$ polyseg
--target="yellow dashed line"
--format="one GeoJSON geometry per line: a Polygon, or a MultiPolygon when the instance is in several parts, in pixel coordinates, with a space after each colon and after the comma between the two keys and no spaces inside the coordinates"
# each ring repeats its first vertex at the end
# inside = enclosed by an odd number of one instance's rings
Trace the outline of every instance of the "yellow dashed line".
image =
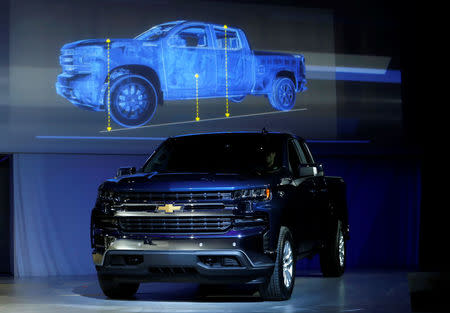
{"type": "Polygon", "coordinates": [[[108,133],[112,129],[111,127],[110,108],[110,42],[111,42],[109,38],[107,40],[106,38],[107,48],[107,129],[108,133]]]}
{"type": "Polygon", "coordinates": [[[227,47],[227,25],[224,25],[225,37],[225,75],[226,93],[226,111],[225,116],[228,117],[230,116],[229,112],[229,108],[228,89],[228,69],[227,62],[228,64],[227,47]]]}
{"type": "Polygon", "coordinates": [[[198,93],[198,78],[199,76],[197,72],[194,76],[195,76],[196,84],[196,121],[199,121],[200,120],[199,115],[199,110],[198,93]]]}

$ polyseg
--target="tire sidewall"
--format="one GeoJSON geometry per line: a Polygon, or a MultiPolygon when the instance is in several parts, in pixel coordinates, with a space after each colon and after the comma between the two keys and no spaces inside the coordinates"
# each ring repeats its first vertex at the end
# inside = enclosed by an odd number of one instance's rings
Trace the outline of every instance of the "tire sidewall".
{"type": "MultiPolygon", "coordinates": [[[[121,126],[126,127],[137,127],[142,126],[148,123],[152,118],[156,111],[158,100],[158,94],[156,89],[153,83],[144,77],[139,75],[127,74],[117,78],[113,81],[111,85],[110,100],[110,109],[111,117],[115,123],[121,126]],[[127,83],[131,80],[142,85],[145,89],[150,102],[148,107],[143,114],[144,115],[136,120],[127,119],[118,112],[116,100],[119,87],[124,83],[127,83]]],[[[106,105],[108,102],[108,96],[106,93],[106,105]]]]}
{"type": "Polygon", "coordinates": [[[296,99],[295,85],[291,79],[286,77],[278,77],[274,82],[272,90],[272,94],[270,95],[271,101],[272,106],[277,110],[282,111],[288,111],[292,109],[294,107],[296,99]],[[292,102],[288,106],[284,106],[280,103],[279,99],[278,94],[280,90],[279,90],[284,83],[285,83],[289,84],[293,91],[293,98],[292,102]]]}
{"type": "Polygon", "coordinates": [[[344,261],[342,266],[340,265],[339,254],[339,238],[341,231],[343,235],[342,222],[343,221],[337,220],[332,224],[334,224],[333,231],[329,236],[324,248],[320,255],[320,259],[321,267],[324,276],[329,277],[339,277],[344,273],[346,265],[346,260],[347,250],[345,236],[344,237],[344,261]]]}
{"type": "Polygon", "coordinates": [[[279,280],[280,289],[285,296],[285,298],[289,298],[293,290],[295,283],[296,260],[295,256],[294,245],[291,233],[286,227],[287,231],[283,233],[283,237],[277,253],[277,262],[279,277],[278,282],[279,280]],[[292,280],[291,284],[288,289],[284,284],[283,271],[283,252],[285,244],[288,240],[289,241],[291,248],[293,256],[293,269],[292,280]]]}
{"type": "Polygon", "coordinates": [[[339,270],[340,274],[342,275],[345,270],[346,264],[346,253],[347,255],[346,246],[346,242],[344,234],[343,235],[342,223],[339,219],[337,222],[336,229],[336,249],[337,263],[339,270]],[[342,266],[340,265],[339,252],[339,241],[341,233],[343,237],[344,236],[343,240],[344,250],[344,261],[342,266]]]}

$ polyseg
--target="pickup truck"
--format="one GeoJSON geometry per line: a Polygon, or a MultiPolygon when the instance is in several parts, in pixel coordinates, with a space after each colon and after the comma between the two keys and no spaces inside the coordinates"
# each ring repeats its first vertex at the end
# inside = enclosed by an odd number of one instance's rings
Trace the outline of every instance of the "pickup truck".
{"type": "Polygon", "coordinates": [[[345,269],[346,241],[349,237],[345,183],[342,178],[325,176],[322,165],[315,162],[305,141],[293,134],[258,132],[214,133],[178,136],[166,139],[153,153],[138,171],[134,167],[120,168],[115,178],[107,180],[99,186],[98,197],[91,215],[91,240],[93,260],[97,271],[99,283],[105,295],[112,298],[127,298],[133,296],[142,282],[197,282],[201,284],[250,284],[258,288],[263,300],[285,300],[290,298],[295,282],[296,260],[320,253],[320,264],[323,275],[334,277],[342,275],[345,269]]]}
{"type": "Polygon", "coordinates": [[[177,100],[203,98],[226,98],[233,102],[240,102],[248,95],[266,95],[275,110],[291,110],[295,103],[296,93],[306,90],[305,63],[303,55],[258,51],[252,51],[245,34],[241,29],[226,26],[190,21],[176,21],[155,26],[133,39],[94,39],[78,41],[66,44],[62,47],[59,60],[63,72],[57,77],[56,88],[57,93],[79,107],[96,111],[110,110],[111,117],[118,124],[125,127],[137,127],[148,123],[154,115],[157,105],[162,105],[165,100],[177,100]]]}

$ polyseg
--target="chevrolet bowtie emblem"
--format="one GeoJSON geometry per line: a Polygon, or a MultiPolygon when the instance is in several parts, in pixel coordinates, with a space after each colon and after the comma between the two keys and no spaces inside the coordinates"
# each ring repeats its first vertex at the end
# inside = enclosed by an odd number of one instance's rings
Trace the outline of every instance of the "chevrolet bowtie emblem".
{"type": "Polygon", "coordinates": [[[164,211],[166,213],[174,213],[172,212],[181,210],[181,206],[176,206],[172,204],[167,204],[163,206],[159,206],[157,209],[158,212],[164,211]]]}

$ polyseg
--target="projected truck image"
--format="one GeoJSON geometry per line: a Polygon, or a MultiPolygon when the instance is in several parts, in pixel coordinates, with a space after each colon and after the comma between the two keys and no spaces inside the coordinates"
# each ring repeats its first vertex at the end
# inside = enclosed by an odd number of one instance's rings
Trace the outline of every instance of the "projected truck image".
{"type": "Polygon", "coordinates": [[[115,178],[109,179],[99,186],[97,200],[91,216],[91,243],[93,260],[97,271],[99,283],[105,295],[111,298],[128,298],[135,294],[142,282],[197,282],[201,284],[248,284],[258,288],[263,300],[286,300],[290,298],[295,282],[296,260],[319,254],[321,270],[324,276],[337,277],[345,273],[346,241],[349,237],[349,232],[345,182],[342,178],[324,175],[323,165],[316,163],[306,143],[302,138],[286,133],[273,133],[264,131],[197,134],[171,137],[162,143],[140,169],[120,168],[115,178]]]}
{"type": "Polygon", "coordinates": [[[251,50],[249,43],[243,30],[226,26],[192,21],[176,21],[158,25],[132,39],[96,39],[82,40],[66,44],[61,48],[60,63],[63,72],[57,77],[56,92],[78,107],[95,111],[108,111],[114,121],[123,127],[136,127],[144,125],[151,120],[158,106],[169,100],[184,100],[200,98],[224,98],[232,102],[240,102],[248,95],[256,95],[267,96],[273,108],[280,111],[288,111],[293,108],[297,93],[306,90],[305,61],[303,55],[251,50]]]}

